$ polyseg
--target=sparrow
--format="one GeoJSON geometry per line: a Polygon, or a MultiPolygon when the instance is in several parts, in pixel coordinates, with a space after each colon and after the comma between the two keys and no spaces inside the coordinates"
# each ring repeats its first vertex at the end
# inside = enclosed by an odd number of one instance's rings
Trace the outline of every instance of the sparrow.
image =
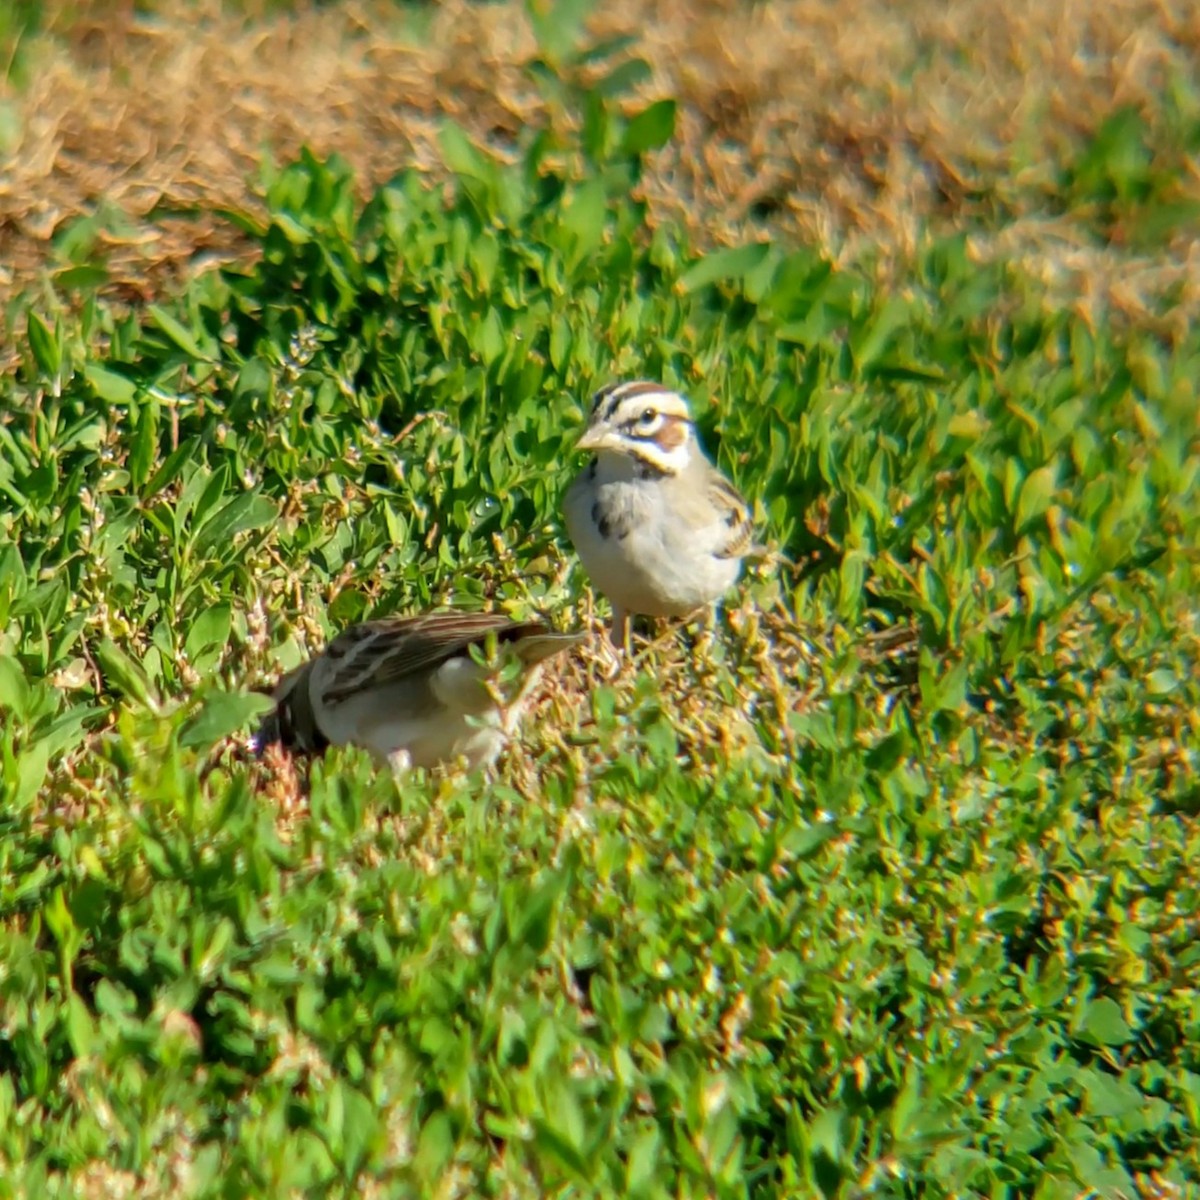
{"type": "Polygon", "coordinates": [[[718,600],[738,580],[744,556],[762,551],[754,542],[749,504],[708,458],[698,440],[686,400],[676,392],[652,381],[612,383],[594,394],[588,427],[576,447],[593,453],[590,461],[565,494],[564,515],[568,534],[595,586],[608,597],[612,607],[611,641],[619,650],[627,647],[630,615],[684,617],[718,600]]]}
{"type": "Polygon", "coordinates": [[[584,640],[584,634],[555,632],[541,621],[515,622],[500,614],[437,612],[363,622],[340,633],[321,653],[283,676],[274,691],[275,708],[264,718],[251,743],[258,755],[275,742],[292,752],[320,754],[329,746],[357,744],[397,771],[465,760],[469,768],[492,763],[512,735],[546,661],[584,640]],[[471,656],[472,646],[486,653],[492,638],[499,653],[485,668],[471,656]],[[512,694],[504,702],[498,694],[510,679],[512,694]]]}

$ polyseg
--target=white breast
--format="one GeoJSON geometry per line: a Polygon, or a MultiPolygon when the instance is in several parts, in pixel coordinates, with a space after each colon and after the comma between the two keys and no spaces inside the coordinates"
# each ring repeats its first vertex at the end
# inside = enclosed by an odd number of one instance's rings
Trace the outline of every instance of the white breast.
{"type": "Polygon", "coordinates": [[[728,530],[720,513],[714,510],[710,521],[680,520],[671,515],[670,496],[661,480],[632,478],[620,460],[611,466],[601,454],[594,479],[585,471],[569,489],[563,509],[569,535],[595,587],[626,611],[653,616],[685,616],[718,599],[735,583],[741,567],[738,560],[718,557],[715,551],[724,545],[728,530]],[[628,516],[630,528],[624,537],[601,535],[594,515],[597,504],[607,511],[628,516]]]}
{"type": "Polygon", "coordinates": [[[372,688],[330,705],[320,701],[320,681],[314,671],[312,700],[321,731],[335,745],[354,744],[395,765],[430,767],[464,757],[471,767],[488,764],[501,752],[508,738],[499,711],[485,700],[482,704],[476,664],[465,663],[476,678],[466,679],[463,672],[451,672],[443,688],[437,687],[441,673],[462,660],[453,660],[427,682],[402,680],[388,686],[372,688]]]}

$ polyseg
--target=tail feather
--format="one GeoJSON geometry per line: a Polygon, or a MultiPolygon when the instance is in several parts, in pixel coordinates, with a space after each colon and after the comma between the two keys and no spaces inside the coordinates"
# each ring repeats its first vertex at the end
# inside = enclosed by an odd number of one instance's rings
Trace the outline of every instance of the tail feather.
{"type": "Polygon", "coordinates": [[[516,642],[514,648],[522,662],[531,667],[586,640],[586,633],[564,633],[548,631],[526,635],[516,642]]]}

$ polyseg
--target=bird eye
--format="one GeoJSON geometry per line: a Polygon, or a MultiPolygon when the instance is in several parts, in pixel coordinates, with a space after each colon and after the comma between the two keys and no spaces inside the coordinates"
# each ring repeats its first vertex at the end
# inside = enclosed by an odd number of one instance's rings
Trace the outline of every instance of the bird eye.
{"type": "Polygon", "coordinates": [[[655,422],[658,416],[657,411],[651,407],[644,410],[640,415],[638,422],[640,425],[647,426],[655,422]]]}

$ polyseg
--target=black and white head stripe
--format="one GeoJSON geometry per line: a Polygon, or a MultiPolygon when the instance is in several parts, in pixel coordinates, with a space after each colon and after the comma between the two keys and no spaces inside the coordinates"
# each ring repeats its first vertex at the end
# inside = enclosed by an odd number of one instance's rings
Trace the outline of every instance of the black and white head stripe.
{"type": "Polygon", "coordinates": [[[588,432],[580,442],[581,446],[625,455],[633,460],[639,471],[661,476],[681,473],[690,463],[694,436],[688,404],[682,396],[661,384],[645,381],[635,381],[610,385],[595,394],[588,432]]]}
{"type": "Polygon", "coordinates": [[[630,381],[610,384],[596,392],[593,397],[591,420],[593,424],[600,422],[612,422],[621,408],[629,404],[631,413],[635,401],[664,415],[690,420],[688,405],[682,396],[660,384],[648,381],[630,381]]]}

